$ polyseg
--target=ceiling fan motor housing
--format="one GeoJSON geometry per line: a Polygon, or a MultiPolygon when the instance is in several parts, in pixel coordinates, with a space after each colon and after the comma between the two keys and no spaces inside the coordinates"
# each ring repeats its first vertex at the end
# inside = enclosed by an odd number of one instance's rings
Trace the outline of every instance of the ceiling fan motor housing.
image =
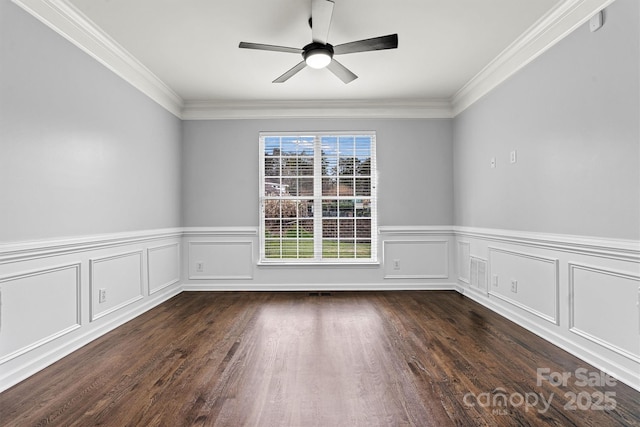
{"type": "Polygon", "coordinates": [[[334,52],[333,46],[330,44],[325,44],[313,42],[304,47],[303,50],[302,55],[306,63],[313,68],[323,68],[329,64],[333,58],[334,52]]]}

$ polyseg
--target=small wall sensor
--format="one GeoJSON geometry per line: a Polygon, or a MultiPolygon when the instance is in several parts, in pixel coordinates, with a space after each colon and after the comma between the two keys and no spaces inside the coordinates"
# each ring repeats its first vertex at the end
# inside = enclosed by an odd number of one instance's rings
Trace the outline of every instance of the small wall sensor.
{"type": "Polygon", "coordinates": [[[589,23],[589,27],[591,32],[595,32],[603,26],[604,18],[603,14],[604,15],[603,11],[600,11],[594,15],[590,20],[589,23]]]}

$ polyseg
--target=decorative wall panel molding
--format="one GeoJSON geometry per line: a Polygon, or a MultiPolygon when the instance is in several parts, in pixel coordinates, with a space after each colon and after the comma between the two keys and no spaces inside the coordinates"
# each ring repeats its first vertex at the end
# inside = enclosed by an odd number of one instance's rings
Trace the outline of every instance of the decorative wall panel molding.
{"type": "Polygon", "coordinates": [[[81,327],[81,267],[79,263],[65,265],[31,271],[0,278],[0,299],[2,303],[0,319],[0,365],[65,335],[81,327]]]}
{"type": "Polygon", "coordinates": [[[498,276],[497,284],[492,284],[489,289],[489,294],[505,301],[552,323],[558,324],[559,276],[559,263],[558,259],[543,257],[522,252],[489,247],[489,256],[490,274],[492,278],[498,276]]]}
{"type": "Polygon", "coordinates": [[[458,280],[464,283],[469,284],[470,278],[470,243],[466,241],[457,241],[457,260],[458,280]]]}
{"type": "Polygon", "coordinates": [[[229,240],[218,240],[214,241],[191,241],[188,245],[188,280],[251,280],[253,277],[254,261],[253,248],[253,241],[229,240]]]}
{"type": "MultiPolygon", "coordinates": [[[[640,241],[597,238],[587,236],[561,235],[465,227],[454,227],[457,247],[470,245],[472,258],[487,258],[489,273],[487,279],[489,294],[480,293],[471,284],[458,279],[460,292],[500,314],[568,351],[640,391],[640,309],[636,305],[640,300],[640,241]],[[516,281],[516,292],[511,291],[511,279],[516,281]],[[497,287],[493,282],[496,273],[497,287]]],[[[465,250],[457,250],[458,263],[464,262],[465,250]]]]}
{"type": "Polygon", "coordinates": [[[180,243],[172,243],[164,245],[147,248],[147,263],[148,285],[148,294],[150,295],[176,283],[180,282],[181,262],[180,243]]]}
{"type": "Polygon", "coordinates": [[[570,308],[569,325],[570,331],[582,337],[632,360],[640,364],[640,285],[640,276],[631,273],[615,271],[607,268],[597,267],[574,263],[569,263],[569,276],[570,308]]]}
{"type": "Polygon", "coordinates": [[[140,250],[106,257],[94,258],[90,260],[90,278],[91,322],[118,310],[143,298],[144,294],[143,285],[143,252],[140,250]],[[101,290],[106,293],[105,301],[101,302],[100,297],[101,290]]]}
{"type": "Polygon", "coordinates": [[[181,292],[180,278],[182,228],[170,229],[148,230],[4,244],[0,246],[0,391],[4,390],[118,326],[181,292]],[[106,303],[97,303],[98,289],[106,289],[106,303]]]}
{"type": "Polygon", "coordinates": [[[449,274],[448,262],[449,254],[449,242],[446,240],[387,240],[383,242],[384,279],[449,279],[449,274]]]}
{"type": "MultiPolygon", "coordinates": [[[[26,306],[36,295],[36,305],[52,303],[39,290],[53,278],[59,285],[58,298],[65,299],[51,311],[57,318],[55,330],[42,330],[22,343],[16,337],[6,348],[3,340],[1,347],[0,390],[5,389],[99,336],[184,290],[338,290],[455,289],[536,333],[639,390],[640,359],[628,337],[614,332],[624,328],[605,329],[611,322],[624,324],[638,336],[640,318],[634,304],[638,301],[640,266],[640,243],[636,241],[606,240],[580,236],[557,236],[535,233],[460,227],[387,227],[379,228],[385,265],[324,267],[304,266],[256,268],[258,227],[211,227],[155,230],[58,240],[0,245],[0,295],[2,299],[1,340],[9,330],[16,332],[33,316],[7,308],[26,306]],[[510,288],[493,291],[491,272],[498,272],[500,288],[503,275],[516,275],[520,292],[509,299],[510,288]],[[107,290],[107,305],[96,304],[97,292],[104,285],[107,290]],[[606,322],[596,323],[587,315],[599,307],[606,322]],[[484,294],[481,264],[485,259],[487,263],[485,286],[494,293],[484,294]],[[392,269],[395,255],[400,259],[400,271],[392,269]],[[531,296],[521,292],[529,288],[539,292],[531,296]],[[196,261],[204,262],[201,272],[196,271],[196,261]],[[418,265],[418,260],[426,259],[427,265],[418,265]],[[489,246],[500,241],[500,247],[489,246]]],[[[51,310],[40,306],[40,312],[51,310]]]]}

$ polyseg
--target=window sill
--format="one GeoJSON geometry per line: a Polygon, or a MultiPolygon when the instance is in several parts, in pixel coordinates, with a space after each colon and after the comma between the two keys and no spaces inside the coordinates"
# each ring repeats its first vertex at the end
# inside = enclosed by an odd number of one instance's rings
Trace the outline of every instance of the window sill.
{"type": "Polygon", "coordinates": [[[377,268],[382,264],[378,261],[326,261],[322,262],[304,261],[296,262],[298,261],[264,261],[264,260],[257,263],[258,267],[298,268],[296,267],[310,268],[377,268]]]}

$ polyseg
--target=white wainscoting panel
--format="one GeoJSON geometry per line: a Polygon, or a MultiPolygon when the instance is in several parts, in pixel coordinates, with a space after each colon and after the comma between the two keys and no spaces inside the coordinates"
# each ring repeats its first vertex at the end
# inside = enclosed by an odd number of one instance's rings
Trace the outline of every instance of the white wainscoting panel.
{"type": "Polygon", "coordinates": [[[569,263],[570,305],[570,330],[574,333],[640,363],[640,309],[638,305],[640,296],[640,279],[638,275],[585,265],[569,263]]]}
{"type": "Polygon", "coordinates": [[[188,278],[191,280],[251,280],[253,277],[254,259],[253,254],[253,241],[220,240],[218,241],[193,241],[189,242],[188,251],[188,278]]]}
{"type": "Polygon", "coordinates": [[[489,256],[490,274],[493,279],[497,276],[497,285],[492,283],[489,290],[490,294],[555,324],[558,323],[559,280],[558,259],[548,258],[517,251],[506,250],[501,248],[489,247],[489,256]]]}
{"type": "Polygon", "coordinates": [[[0,393],[77,349],[181,292],[180,277],[182,229],[176,228],[68,237],[57,239],[0,244],[0,393]],[[106,302],[98,303],[99,289],[106,289],[106,302]]]}
{"type": "Polygon", "coordinates": [[[108,314],[116,311],[143,298],[143,263],[142,251],[135,251],[111,256],[91,259],[90,264],[91,320],[94,321],[108,314]],[[99,303],[99,294],[101,289],[106,290],[106,302],[99,303]]]}
{"type": "Polygon", "coordinates": [[[148,272],[148,294],[150,295],[176,283],[180,282],[180,266],[181,260],[180,247],[180,243],[172,243],[164,245],[147,248],[148,272]]]}
{"type": "Polygon", "coordinates": [[[79,328],[81,324],[80,301],[80,263],[21,273],[8,277],[0,278],[0,364],[12,359],[79,328]]]}
{"type": "Polygon", "coordinates": [[[575,355],[640,392],[640,304],[640,269],[640,242],[636,240],[609,239],[598,237],[547,234],[534,232],[466,227],[453,227],[456,238],[457,265],[465,265],[468,245],[473,258],[488,260],[487,294],[478,291],[472,284],[476,279],[473,273],[469,284],[463,276],[458,278],[459,289],[467,296],[575,355]],[[511,280],[517,280],[516,292],[511,292],[511,280]],[[497,285],[493,284],[493,275],[497,275],[497,285]]]}
{"type": "Polygon", "coordinates": [[[636,305],[640,297],[640,242],[463,227],[385,227],[379,228],[384,263],[380,265],[356,266],[314,266],[256,267],[258,232],[255,227],[162,229],[75,238],[56,241],[28,242],[0,246],[0,392],[103,334],[186,289],[198,290],[421,289],[455,289],[639,390],[640,386],[640,310],[636,305]],[[99,289],[106,289],[106,302],[98,303],[99,289]],[[517,280],[517,292],[511,292],[511,279],[517,280]],[[498,287],[492,284],[492,274],[498,275],[498,287]],[[399,269],[394,268],[393,259],[399,259],[399,269]]]}
{"type": "Polygon", "coordinates": [[[457,241],[457,260],[458,280],[464,283],[468,284],[470,280],[470,242],[466,241],[457,241]]]}
{"type": "Polygon", "coordinates": [[[448,240],[389,240],[383,242],[384,276],[385,279],[449,279],[449,274],[448,262],[449,254],[449,244],[448,240]]]}

